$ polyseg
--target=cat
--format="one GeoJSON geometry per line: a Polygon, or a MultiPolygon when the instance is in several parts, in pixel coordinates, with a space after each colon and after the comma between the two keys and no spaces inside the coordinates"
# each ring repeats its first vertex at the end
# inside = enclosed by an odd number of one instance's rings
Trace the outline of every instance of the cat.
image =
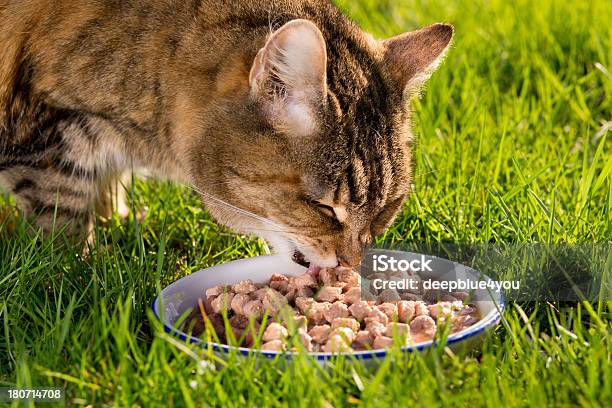
{"type": "Polygon", "coordinates": [[[262,237],[277,250],[310,267],[357,266],[365,247],[392,222],[407,197],[411,182],[413,137],[410,122],[410,102],[440,62],[451,44],[454,27],[441,23],[378,41],[344,16],[337,7],[325,0],[226,1],[214,0],[0,0],[0,184],[13,195],[21,210],[45,230],[57,225],[69,225],[71,234],[79,234],[90,228],[95,208],[107,210],[113,181],[134,167],[144,167],[157,176],[193,186],[215,220],[237,231],[262,237]]]}

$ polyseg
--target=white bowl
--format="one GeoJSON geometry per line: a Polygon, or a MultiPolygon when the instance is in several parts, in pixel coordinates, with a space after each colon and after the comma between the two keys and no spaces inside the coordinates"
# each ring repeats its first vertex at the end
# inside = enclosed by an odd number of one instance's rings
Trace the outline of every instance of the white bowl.
{"type": "MultiPolygon", "coordinates": [[[[199,298],[203,296],[205,289],[220,284],[233,284],[249,278],[254,282],[264,282],[274,273],[296,276],[305,272],[305,268],[293,262],[285,256],[268,255],[234,261],[201,270],[178,280],[165,288],[152,304],[153,311],[157,319],[161,320],[160,305],[164,303],[163,324],[165,331],[183,340],[211,348],[222,357],[232,349],[236,350],[245,355],[253,353],[272,358],[282,354],[289,359],[295,352],[277,352],[238,347],[215,343],[207,343],[182,331],[176,324],[179,317],[196,305],[199,298]]],[[[473,303],[477,308],[482,320],[462,331],[448,335],[447,345],[454,349],[463,347],[472,348],[479,344],[487,330],[495,326],[500,320],[505,304],[502,292],[476,291],[473,303]]],[[[433,260],[431,264],[433,272],[419,273],[423,279],[453,280],[458,278],[479,281],[491,281],[488,277],[484,276],[477,271],[464,265],[441,258],[427,256],[433,260]]],[[[348,353],[360,359],[384,358],[387,353],[386,348],[348,353]]],[[[432,346],[436,340],[401,347],[403,352],[419,351],[432,346]]],[[[310,354],[318,360],[327,360],[337,353],[314,352],[310,354]]],[[[396,258],[410,259],[421,257],[419,253],[397,252],[396,258]]]]}

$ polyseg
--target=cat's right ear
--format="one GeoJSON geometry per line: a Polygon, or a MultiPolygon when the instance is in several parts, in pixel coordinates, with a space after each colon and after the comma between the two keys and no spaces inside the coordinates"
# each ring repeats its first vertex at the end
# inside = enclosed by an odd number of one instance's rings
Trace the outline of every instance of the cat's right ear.
{"type": "Polygon", "coordinates": [[[268,39],[264,47],[260,49],[251,67],[249,78],[251,95],[263,104],[264,111],[275,128],[280,131],[302,136],[312,135],[316,131],[319,113],[326,99],[326,70],[327,58],[325,41],[321,32],[315,24],[307,20],[297,19],[287,23],[273,33],[268,39]]]}
{"type": "Polygon", "coordinates": [[[404,94],[410,96],[416,94],[440,63],[449,47],[455,30],[451,25],[438,23],[418,30],[402,34],[382,41],[384,52],[384,64],[392,75],[404,90],[404,94]]]}

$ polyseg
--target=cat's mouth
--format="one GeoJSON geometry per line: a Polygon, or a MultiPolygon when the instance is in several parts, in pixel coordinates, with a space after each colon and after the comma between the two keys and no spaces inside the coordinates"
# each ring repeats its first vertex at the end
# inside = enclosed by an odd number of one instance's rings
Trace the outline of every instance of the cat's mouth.
{"type": "Polygon", "coordinates": [[[293,254],[292,258],[293,262],[305,267],[308,268],[308,273],[309,273],[316,276],[319,272],[321,268],[320,267],[309,262],[305,259],[305,255],[300,251],[296,249],[293,254]]]}
{"type": "Polygon", "coordinates": [[[294,262],[298,264],[307,268],[309,268],[310,264],[310,262],[306,261],[305,256],[302,252],[296,249],[293,254],[292,259],[294,262]]]}

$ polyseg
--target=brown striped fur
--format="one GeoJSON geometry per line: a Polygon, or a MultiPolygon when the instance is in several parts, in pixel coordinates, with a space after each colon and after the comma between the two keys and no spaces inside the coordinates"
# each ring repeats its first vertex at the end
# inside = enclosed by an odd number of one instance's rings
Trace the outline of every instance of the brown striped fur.
{"type": "Polygon", "coordinates": [[[441,24],[383,41],[376,41],[341,14],[339,10],[325,0],[228,1],[206,0],[0,0],[0,184],[13,194],[24,212],[35,217],[40,225],[49,229],[53,220],[81,228],[89,223],[95,205],[108,207],[107,186],[128,170],[142,167],[159,176],[195,186],[213,217],[236,230],[260,235],[280,251],[304,253],[306,259],[322,266],[358,263],[363,246],[391,222],[408,193],[411,168],[411,142],[408,101],[437,64],[451,40],[452,27],[441,24]]]}

